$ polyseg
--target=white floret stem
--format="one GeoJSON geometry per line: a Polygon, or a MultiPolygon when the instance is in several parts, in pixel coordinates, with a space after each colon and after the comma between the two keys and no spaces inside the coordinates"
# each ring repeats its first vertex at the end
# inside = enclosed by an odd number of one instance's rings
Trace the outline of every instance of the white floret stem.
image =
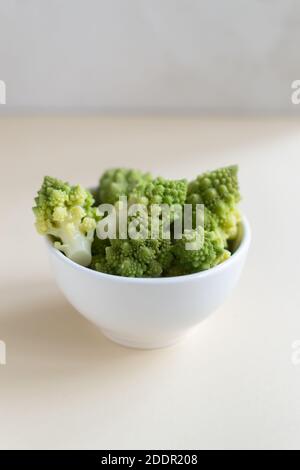
{"type": "Polygon", "coordinates": [[[88,235],[83,234],[77,227],[72,233],[69,231],[62,228],[54,231],[52,234],[60,239],[62,243],[61,245],[57,245],[57,248],[65,254],[68,258],[77,263],[81,265],[86,267],[90,265],[92,258],[91,251],[91,247],[93,239],[93,231],[88,233],[88,235]]]}

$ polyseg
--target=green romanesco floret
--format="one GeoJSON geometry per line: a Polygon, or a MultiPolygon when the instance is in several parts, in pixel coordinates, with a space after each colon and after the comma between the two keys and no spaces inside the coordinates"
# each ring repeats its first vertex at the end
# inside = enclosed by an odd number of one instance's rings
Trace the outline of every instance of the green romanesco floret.
{"type": "Polygon", "coordinates": [[[162,275],[165,270],[169,267],[173,259],[171,248],[171,242],[168,240],[153,240],[149,239],[145,240],[140,239],[134,240],[130,239],[126,240],[115,239],[110,241],[110,245],[105,248],[105,256],[101,255],[93,257],[93,263],[97,271],[104,272],[108,272],[116,275],[128,277],[158,277],[162,275]]]}
{"type": "Polygon", "coordinates": [[[147,183],[138,185],[129,196],[128,203],[129,207],[135,207],[132,205],[143,205],[148,213],[150,223],[156,224],[158,220],[165,220],[172,224],[178,216],[178,210],[182,215],[182,211],[186,198],[188,185],[186,180],[167,180],[161,177],[158,177],[147,183]]]}
{"type": "Polygon", "coordinates": [[[212,172],[208,172],[201,175],[195,180],[190,183],[188,188],[187,203],[195,205],[198,204],[204,204],[205,208],[209,210],[210,216],[214,216],[220,229],[224,231],[224,238],[229,240],[233,239],[237,236],[238,224],[240,220],[240,214],[237,205],[240,200],[240,195],[238,181],[238,166],[229,166],[231,167],[222,168],[212,172]]]}
{"type": "Polygon", "coordinates": [[[94,242],[93,240],[92,247],[92,259],[90,267],[92,269],[100,271],[100,272],[109,273],[109,269],[107,265],[106,258],[106,248],[110,246],[111,246],[110,240],[108,239],[102,239],[98,238],[97,234],[95,232],[94,242]]]}
{"type": "Polygon", "coordinates": [[[100,239],[96,234],[92,249],[93,256],[91,268],[99,271],[127,277],[160,277],[169,267],[173,261],[172,245],[171,238],[167,238],[160,220],[155,240],[150,237],[152,219],[146,222],[143,216],[137,215],[134,217],[128,217],[128,225],[127,229],[128,235],[128,239],[120,239],[118,235],[116,239],[100,239]],[[130,224],[134,221],[134,229],[131,229],[130,224]]]}
{"type": "Polygon", "coordinates": [[[175,261],[176,271],[173,266],[170,271],[171,276],[173,271],[188,274],[198,272],[212,268],[230,257],[230,252],[224,248],[224,239],[219,232],[210,232],[205,230],[201,227],[196,228],[198,229],[185,231],[181,240],[176,240],[174,246],[173,250],[175,257],[175,261]],[[187,249],[187,243],[188,245],[190,249],[187,249]]]}
{"type": "Polygon", "coordinates": [[[121,196],[128,196],[138,185],[142,186],[153,179],[149,173],[144,173],[138,170],[122,168],[108,170],[104,173],[100,179],[99,188],[99,198],[101,203],[114,204],[119,200],[121,196]]]}
{"type": "Polygon", "coordinates": [[[99,272],[110,274],[110,269],[107,263],[105,256],[101,255],[94,255],[93,254],[91,263],[89,267],[94,270],[98,271],[99,272]]]}
{"type": "Polygon", "coordinates": [[[91,262],[91,246],[93,241],[97,218],[97,209],[92,207],[94,200],[90,192],[81,187],[80,185],[72,186],[67,183],[51,177],[46,176],[35,200],[36,205],[32,208],[35,215],[37,231],[43,235],[50,235],[56,238],[55,247],[66,254],[66,256],[75,262],[84,266],[89,266],[91,262]]]}
{"type": "Polygon", "coordinates": [[[178,180],[167,180],[161,177],[158,177],[147,183],[144,183],[137,185],[130,195],[128,203],[143,204],[147,206],[154,205],[183,205],[186,200],[188,186],[186,179],[178,180]]]}

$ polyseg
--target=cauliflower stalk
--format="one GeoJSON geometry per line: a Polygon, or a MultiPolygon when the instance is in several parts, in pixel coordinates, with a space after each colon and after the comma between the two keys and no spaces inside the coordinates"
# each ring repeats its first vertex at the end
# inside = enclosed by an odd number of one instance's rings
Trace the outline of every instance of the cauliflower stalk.
{"type": "Polygon", "coordinates": [[[33,210],[36,220],[36,227],[38,232],[43,235],[50,235],[56,238],[54,246],[65,254],[69,258],[80,265],[89,266],[92,260],[91,247],[94,238],[97,216],[97,209],[92,207],[94,200],[90,192],[86,190],[79,185],[73,186],[54,178],[49,177],[45,177],[41,188],[35,200],[36,204],[33,210]]]}

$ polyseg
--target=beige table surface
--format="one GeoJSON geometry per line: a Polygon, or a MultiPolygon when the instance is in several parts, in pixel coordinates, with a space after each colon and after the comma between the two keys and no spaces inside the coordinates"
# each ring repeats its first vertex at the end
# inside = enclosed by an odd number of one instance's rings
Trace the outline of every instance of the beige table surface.
{"type": "Polygon", "coordinates": [[[0,302],[0,340],[5,341],[7,350],[7,365],[0,365],[0,448],[46,449],[187,448],[300,448],[300,365],[292,346],[300,337],[300,121],[279,119],[218,119],[58,117],[44,118],[0,118],[0,199],[1,215],[0,302]],[[87,185],[94,185],[103,169],[116,165],[136,166],[170,177],[183,176],[190,177],[204,170],[237,162],[240,166],[241,185],[244,198],[243,207],[251,222],[253,231],[252,249],[241,281],[233,296],[217,313],[201,325],[197,333],[187,342],[165,350],[145,351],[125,349],[106,340],[96,328],[77,314],[60,293],[51,274],[43,241],[34,231],[31,210],[33,196],[45,173],[87,185]]]}

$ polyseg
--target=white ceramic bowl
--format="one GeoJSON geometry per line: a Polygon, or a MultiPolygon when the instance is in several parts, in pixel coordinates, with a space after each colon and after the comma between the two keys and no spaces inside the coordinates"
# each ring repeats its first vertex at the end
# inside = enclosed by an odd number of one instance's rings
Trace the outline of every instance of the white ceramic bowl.
{"type": "Polygon", "coordinates": [[[116,342],[129,347],[152,349],[172,345],[186,336],[203,320],[220,306],[231,292],[237,283],[241,273],[247,254],[251,237],[249,224],[245,218],[240,225],[240,241],[233,255],[225,262],[209,270],[186,276],[168,278],[146,279],[126,278],[100,273],[81,266],[73,262],[52,246],[51,241],[47,241],[51,261],[58,284],[69,302],[85,317],[100,328],[105,336],[116,342]]]}

